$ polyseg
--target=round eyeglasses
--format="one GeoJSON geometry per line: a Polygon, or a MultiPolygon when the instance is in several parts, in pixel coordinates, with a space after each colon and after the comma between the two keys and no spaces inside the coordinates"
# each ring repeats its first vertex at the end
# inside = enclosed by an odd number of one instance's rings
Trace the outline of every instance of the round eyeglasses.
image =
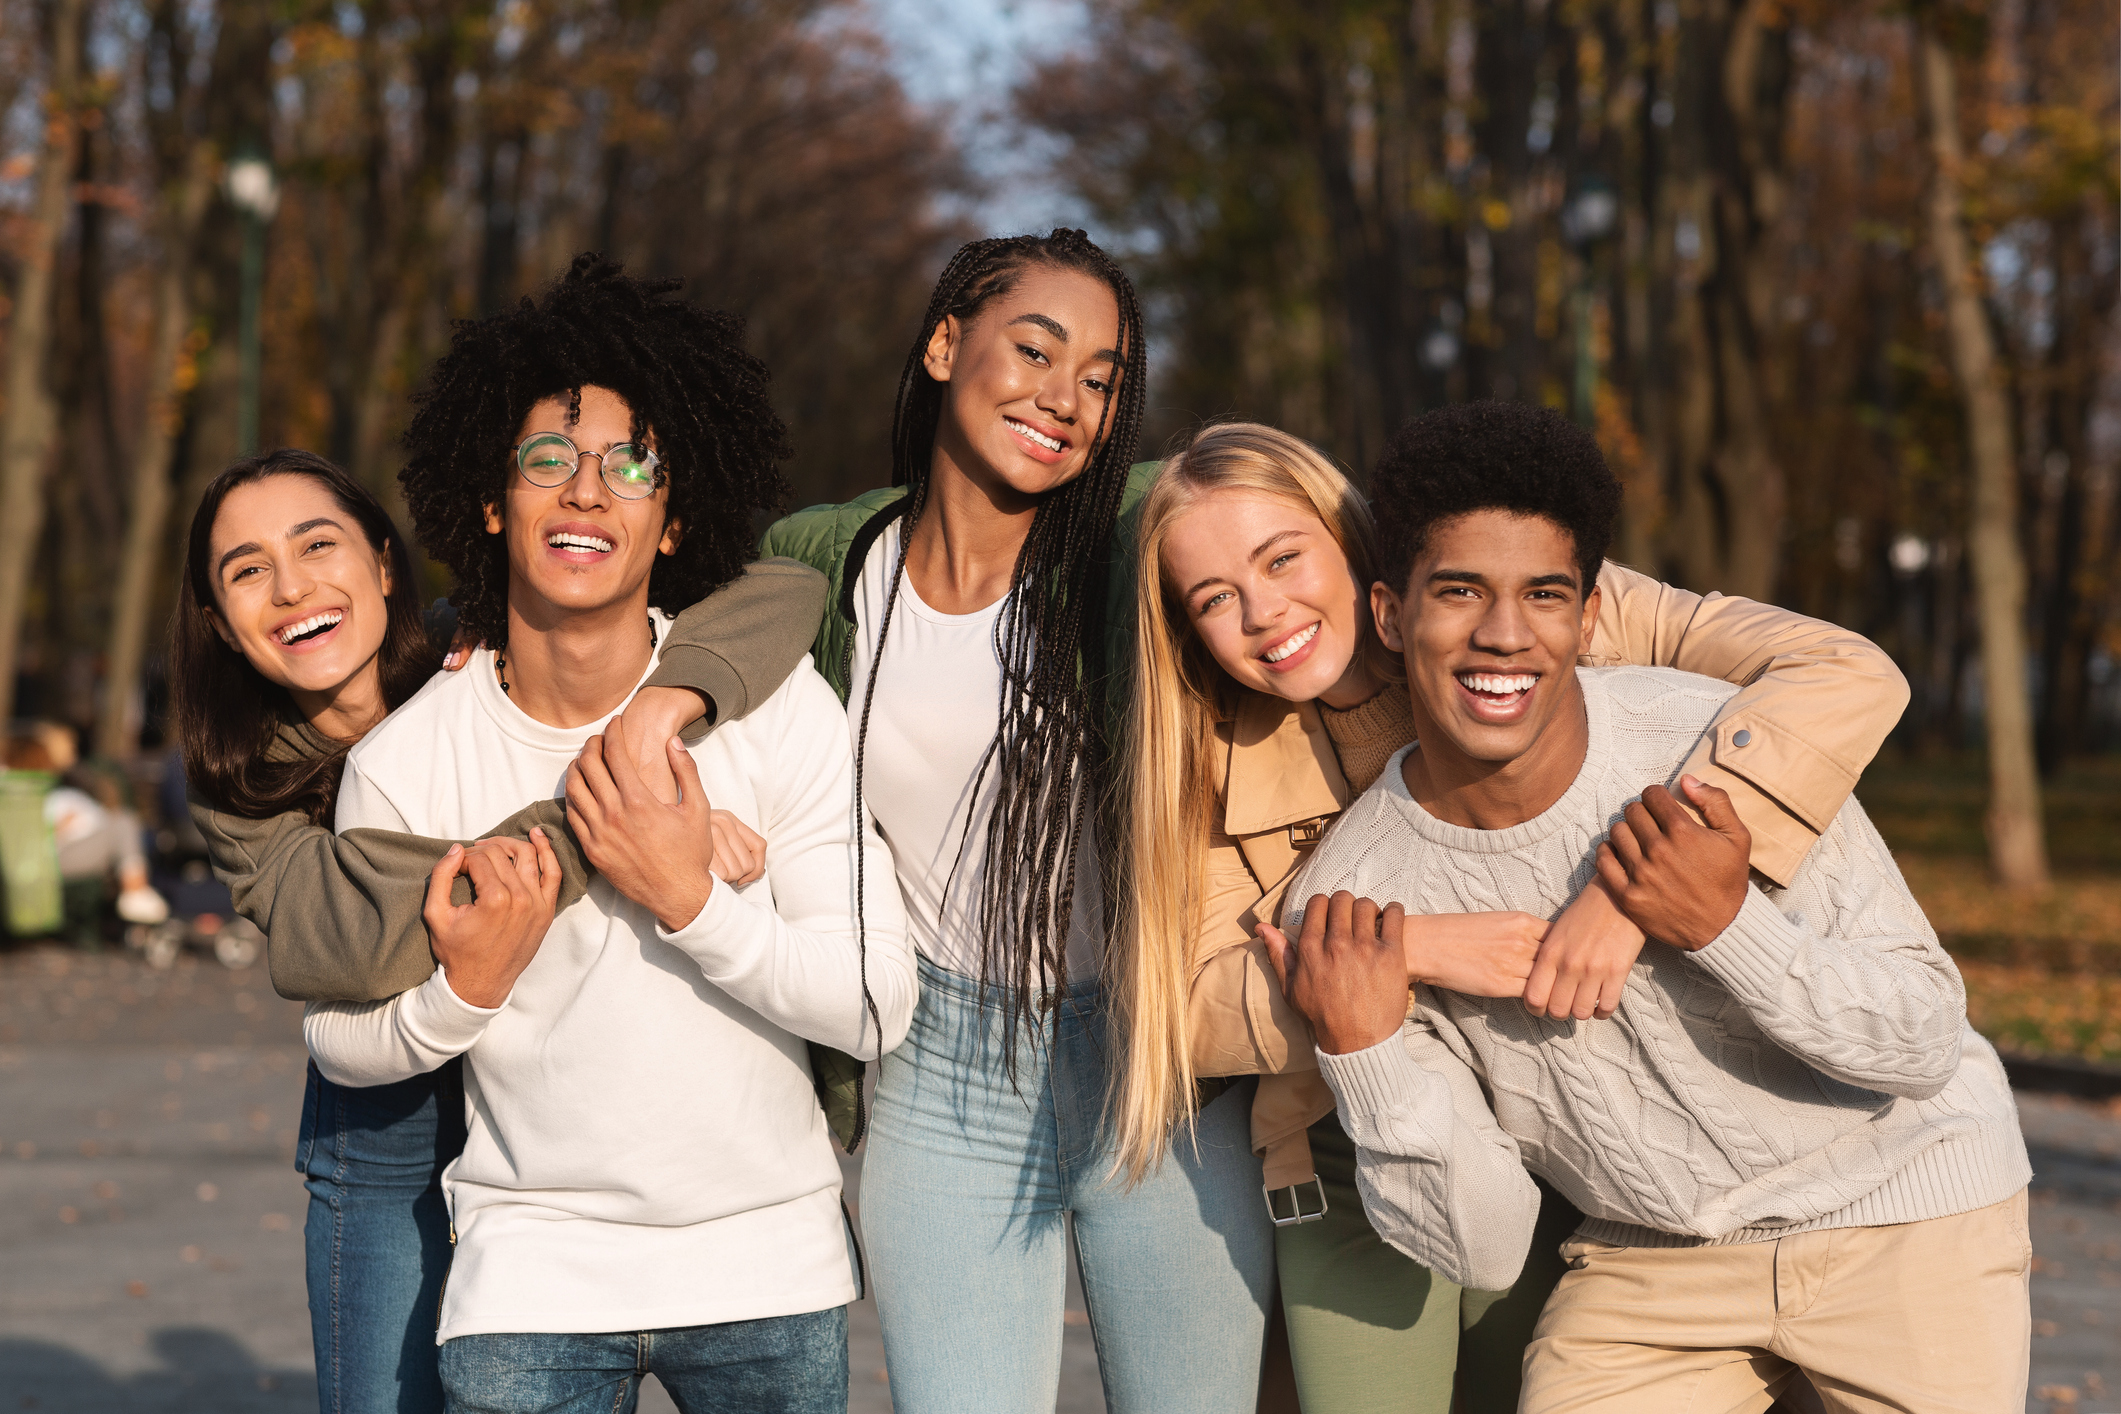
{"type": "Polygon", "coordinates": [[[532,485],[549,490],[563,485],[576,477],[584,458],[597,457],[602,480],[614,495],[624,499],[641,499],[649,496],[664,482],[656,452],[634,443],[619,443],[603,453],[584,451],[563,434],[541,432],[525,440],[515,450],[520,473],[532,485]]]}

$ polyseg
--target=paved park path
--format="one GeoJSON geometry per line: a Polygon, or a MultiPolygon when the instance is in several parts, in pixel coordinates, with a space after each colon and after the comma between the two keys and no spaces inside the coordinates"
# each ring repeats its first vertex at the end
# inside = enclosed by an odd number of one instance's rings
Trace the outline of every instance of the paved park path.
{"type": "MultiPolygon", "coordinates": [[[[307,1414],[317,1408],[301,1262],[305,1194],[291,1166],[305,1073],[297,1007],[272,995],[261,967],[234,973],[190,956],[160,975],[124,957],[35,949],[0,954],[0,1414],[307,1414]]],[[[2121,1414],[2121,1109],[2022,1094],[2019,1101],[2038,1176],[2033,1194],[2035,1360],[2030,1412],[2121,1414]]],[[[881,1414],[891,1408],[873,1302],[853,1313],[850,1414],[881,1414]]],[[[1070,1294],[1058,1414],[1104,1410],[1079,1293],[1070,1294]]],[[[651,1387],[641,1409],[666,1414],[668,1399],[651,1387]]]]}

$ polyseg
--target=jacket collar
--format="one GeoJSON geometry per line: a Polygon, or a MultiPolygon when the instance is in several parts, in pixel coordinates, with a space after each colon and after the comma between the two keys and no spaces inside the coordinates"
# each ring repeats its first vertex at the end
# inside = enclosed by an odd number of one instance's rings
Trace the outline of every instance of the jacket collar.
{"type": "Polygon", "coordinates": [[[1338,813],[1354,799],[1316,706],[1309,703],[1298,704],[1257,691],[1242,692],[1234,717],[1223,725],[1231,745],[1224,787],[1224,831],[1238,837],[1338,813]]]}

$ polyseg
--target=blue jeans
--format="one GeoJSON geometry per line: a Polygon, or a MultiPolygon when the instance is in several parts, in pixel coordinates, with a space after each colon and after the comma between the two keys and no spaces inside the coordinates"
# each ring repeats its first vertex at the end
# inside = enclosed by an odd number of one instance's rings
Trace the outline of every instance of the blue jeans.
{"type": "Polygon", "coordinates": [[[907,1041],[882,1061],[860,1197],[897,1414],[1051,1414],[1058,1388],[1067,1262],[1065,1217],[1073,1217],[1075,1247],[1108,1406],[1116,1414],[1251,1414],[1256,1405],[1267,1307],[1273,1290],[1274,1245],[1248,1136],[1252,1082],[1234,1086],[1205,1108],[1191,1137],[1181,1132],[1163,1166],[1136,1189],[1109,1175],[1111,1154],[1102,1123],[1108,1075],[1104,1008],[1096,985],[1071,988],[1055,1032],[1019,1026],[1014,1084],[1005,1068],[1000,1003],[981,1008],[977,982],[920,960],[921,995],[907,1041]]]}
{"type": "Polygon", "coordinates": [[[429,1074],[378,1088],[335,1086],[310,1065],[296,1162],[311,1195],[305,1229],[308,1286],[321,1414],[439,1414],[444,1406],[435,1346],[439,1299],[451,1252],[449,1217],[439,1181],[442,1170],[461,1151],[465,1135],[461,1062],[454,1061],[429,1074]]]}
{"type": "Polygon", "coordinates": [[[440,1367],[451,1414],[633,1414],[643,1376],[653,1373],[682,1414],[845,1414],[848,1405],[846,1309],[836,1307],[812,1313],[664,1330],[592,1334],[483,1334],[453,1338],[442,1349],[440,1367]]]}

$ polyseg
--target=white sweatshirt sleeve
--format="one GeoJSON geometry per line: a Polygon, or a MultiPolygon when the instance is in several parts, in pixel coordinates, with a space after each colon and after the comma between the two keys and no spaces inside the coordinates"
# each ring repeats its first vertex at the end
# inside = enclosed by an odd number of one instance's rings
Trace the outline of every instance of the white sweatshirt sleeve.
{"type": "Polygon", "coordinates": [[[1365,1050],[1342,1055],[1318,1054],[1320,1070],[1334,1094],[1344,1127],[1357,1147],[1357,1187],[1369,1222],[1389,1245],[1462,1286],[1477,1290],[1502,1290],[1515,1283],[1529,1251],[1541,1201],[1516,1144],[1495,1122],[1475,1073],[1417,1012],[1400,1032],[1365,1050]]]}
{"type": "Polygon", "coordinates": [[[917,988],[916,966],[891,856],[868,813],[854,822],[853,764],[843,707],[816,672],[800,670],[749,721],[767,717],[775,754],[761,769],[759,832],[767,838],[770,902],[755,888],[746,896],[718,881],[701,913],[681,930],[658,929],[658,936],[692,956],[708,982],[791,1034],[870,1060],[899,1045],[910,1025],[917,988]],[[860,855],[866,949],[858,932],[856,908],[856,857],[860,855]],[[883,1027],[882,1048],[863,997],[864,975],[883,1027]]]}
{"type": "Polygon", "coordinates": [[[1963,982],[1867,815],[1852,797],[1818,841],[1787,891],[1817,890],[1825,907],[1805,910],[1833,920],[1825,930],[1803,923],[1800,914],[1751,886],[1739,912],[1723,935],[1690,957],[1733,995],[1774,1043],[1827,1075],[1853,1085],[1919,1101],[1935,1096],[1957,1075],[1967,1016],[1963,982]]]}
{"type": "MultiPolygon", "coordinates": [[[[304,1008],[304,1038],[321,1074],[335,1083],[359,1088],[387,1084],[428,1072],[470,1048],[499,1009],[480,1009],[461,1000],[448,986],[445,969],[440,968],[419,987],[383,1001],[312,1003],[304,1008]]],[[[351,759],[345,765],[338,798],[334,829],[375,828],[411,833],[402,813],[351,759]]]]}
{"type": "Polygon", "coordinates": [[[333,1083],[353,1087],[378,1086],[425,1074],[469,1049],[501,1009],[479,1008],[461,1000],[448,986],[445,970],[438,968],[424,985],[383,1001],[364,1003],[310,1003],[304,1010],[304,1038],[320,1072],[333,1083]]]}

